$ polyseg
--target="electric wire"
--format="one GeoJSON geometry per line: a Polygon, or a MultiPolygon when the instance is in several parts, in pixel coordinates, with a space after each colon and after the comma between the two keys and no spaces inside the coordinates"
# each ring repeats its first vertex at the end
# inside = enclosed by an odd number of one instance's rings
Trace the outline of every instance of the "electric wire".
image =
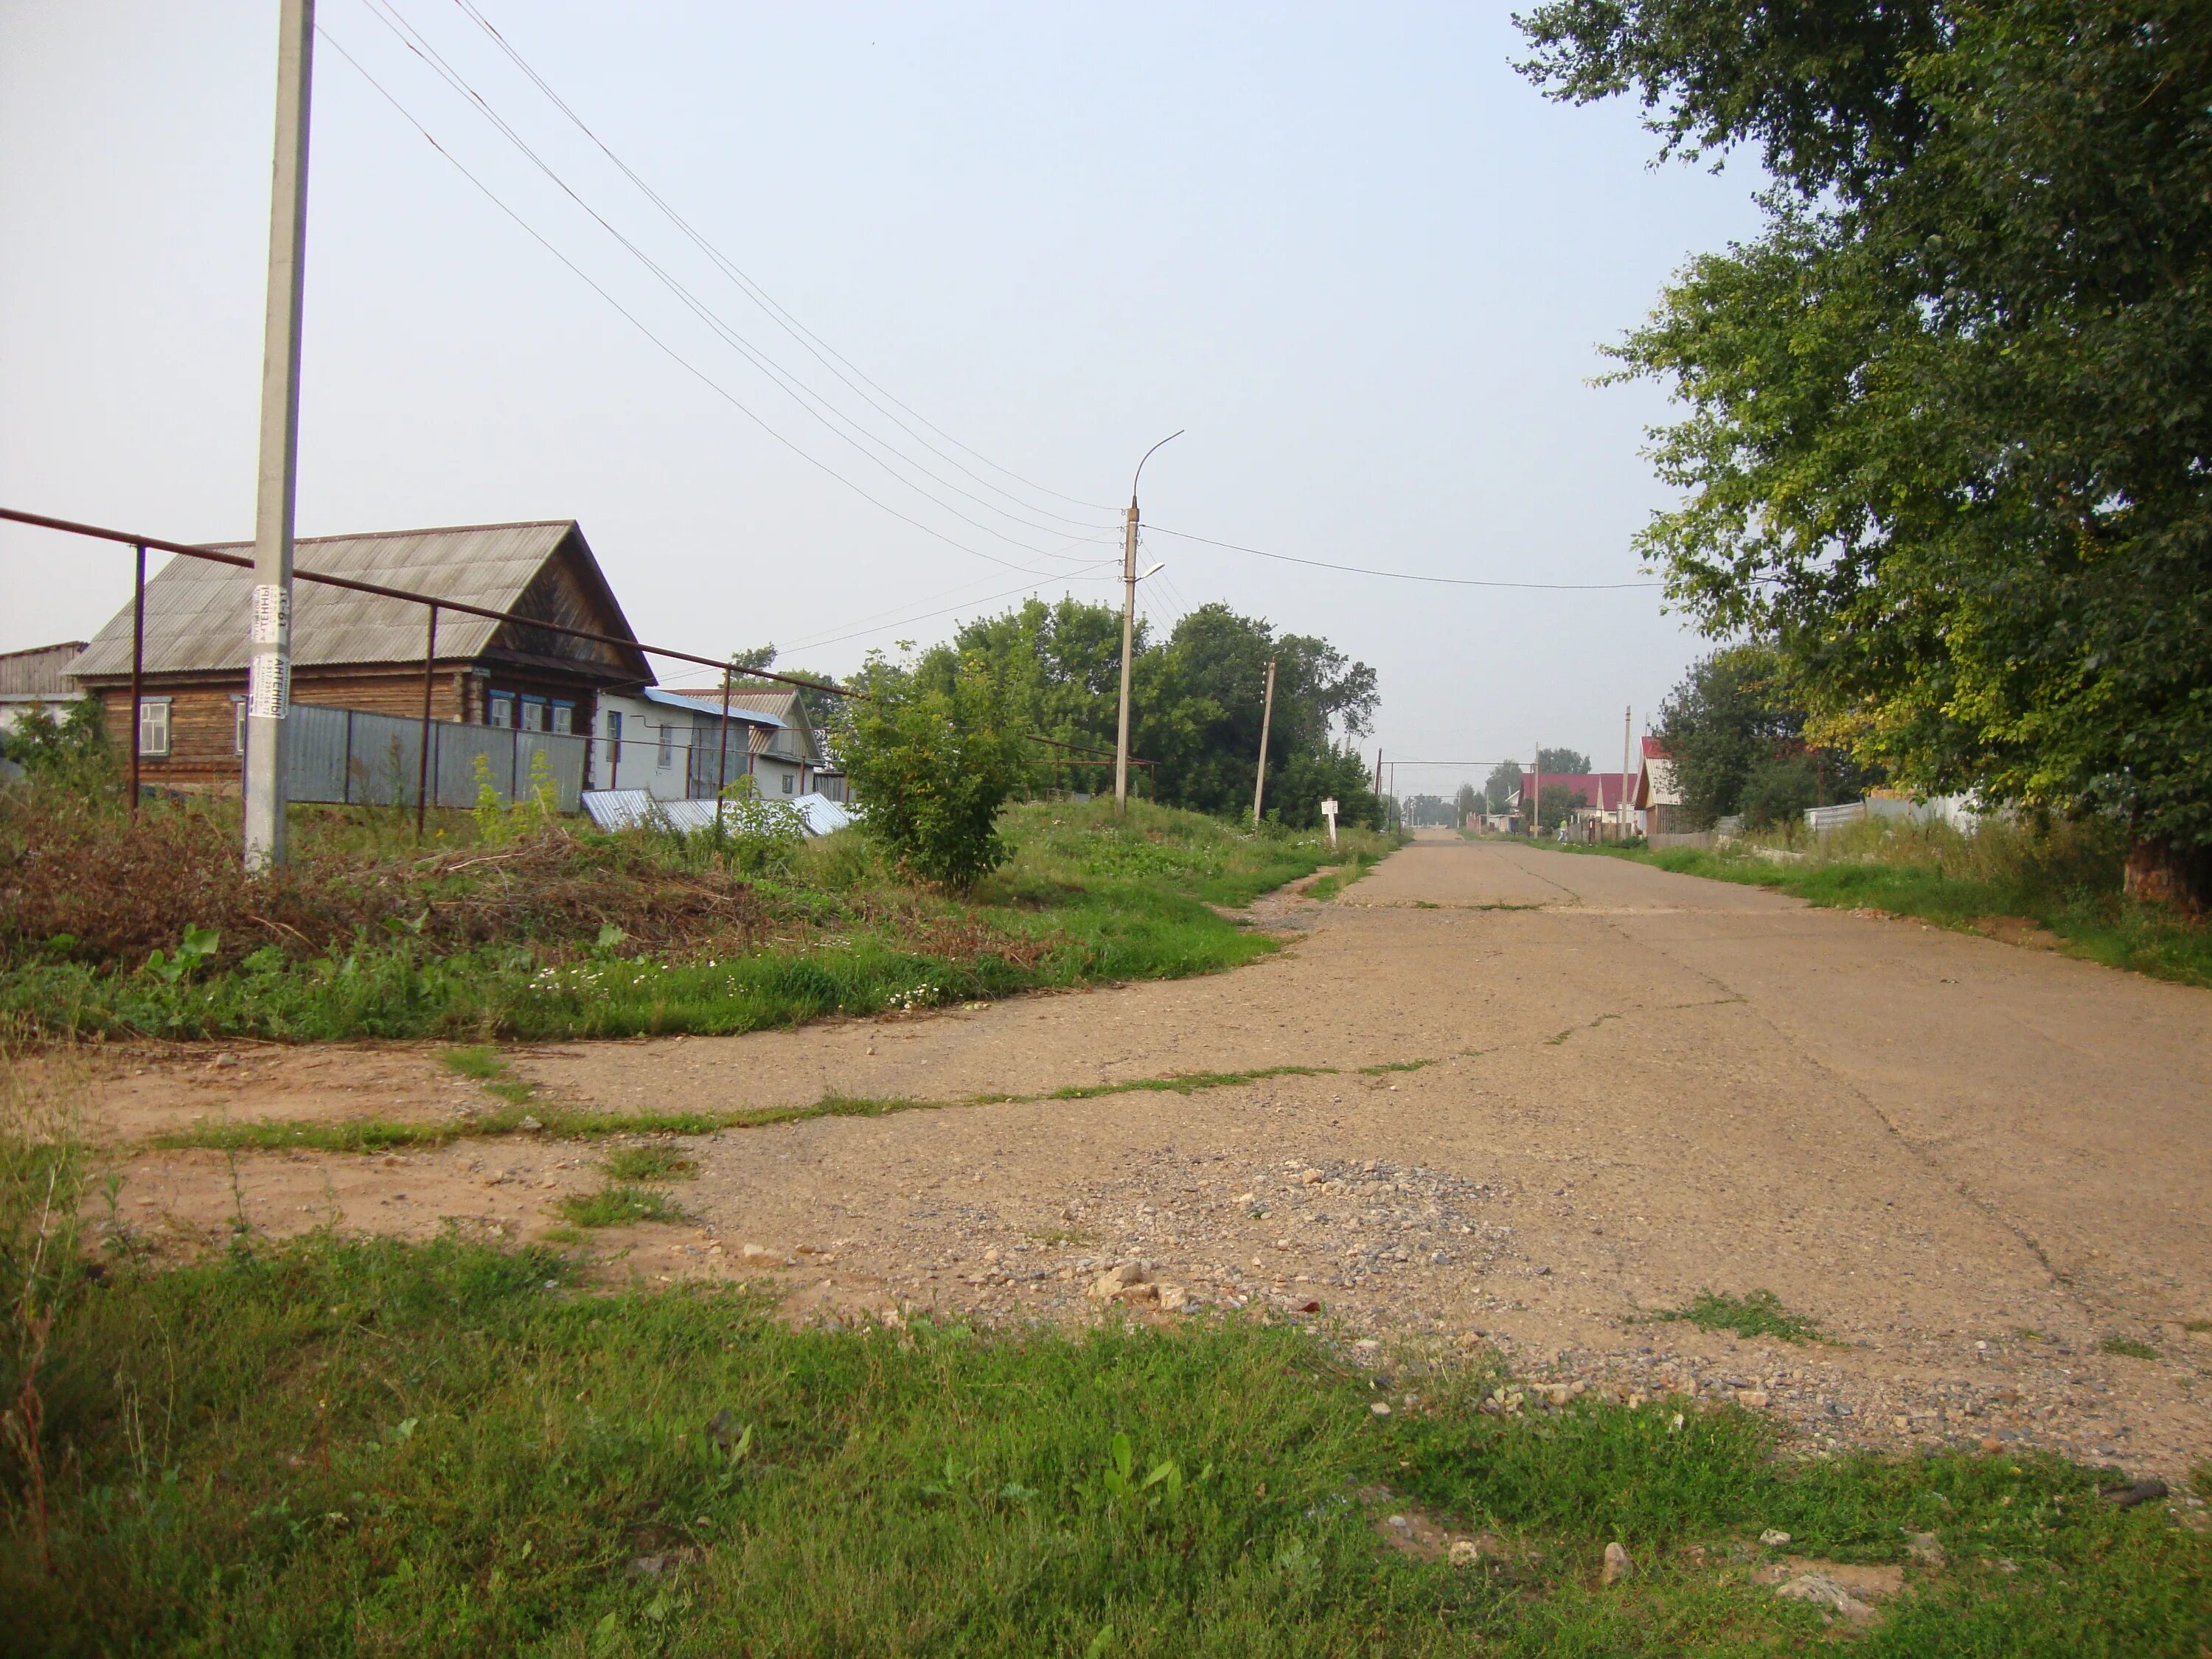
{"type": "Polygon", "coordinates": [[[1108,504],[1091,502],[1040,484],[998,463],[945,431],[887,390],[806,326],[715,246],[612,149],[510,42],[471,0],[454,0],[457,6],[566,118],[757,307],[850,389],[926,447],[979,483],[1031,510],[1065,518],[1045,507],[1023,501],[1019,496],[981,477],[934,445],[870,394],[870,387],[942,438],[988,466],[1044,495],[1099,511],[1114,511],[1108,504]]]}
{"type": "Polygon", "coordinates": [[[1017,594],[1030,592],[1053,583],[1082,580],[1107,580],[1100,577],[1079,575],[1056,575],[1036,583],[951,605],[937,611],[908,617],[823,640],[816,640],[793,649],[817,649],[944,616],[1017,594]]]}
{"type": "Polygon", "coordinates": [[[1493,588],[1553,591],[1612,591],[1658,588],[1662,583],[1647,580],[1589,583],[1545,582],[1448,577],[1374,568],[1291,556],[1153,525],[1146,527],[1155,533],[1275,561],[1313,568],[1381,578],[1438,585],[1493,588]]]}
{"type": "MultiPolygon", "coordinates": [[[[785,371],[582,197],[388,0],[362,0],[367,9],[404,46],[466,101],[556,186],[712,331],[798,404],[803,411],[896,482],[979,531],[1038,556],[1073,561],[1079,556],[1036,546],[975,518],[904,476],[866,445],[883,449],[936,484],[1018,524],[1069,540],[1079,539],[1073,532],[1019,516],[939,476],[858,424],[785,371]]],[[[1087,526],[1101,532],[1109,526],[1087,526]]]]}
{"type": "Polygon", "coordinates": [[[328,29],[319,22],[316,32],[448,163],[503,214],[549,252],[665,356],[793,454],[889,515],[962,552],[1046,581],[1060,579],[1064,573],[1043,572],[970,546],[885,501],[798,445],[659,336],[501,198],[443,145],[328,29]]]}
{"type": "MultiPolygon", "coordinates": [[[[915,615],[905,614],[915,606],[931,605],[975,583],[968,583],[848,619],[813,635],[801,637],[779,648],[780,653],[809,650],[881,629],[859,628],[860,624],[875,623],[878,618],[891,617],[883,627],[895,627],[975,605],[986,605],[1015,594],[1031,592],[1051,583],[1047,580],[987,594],[965,597],[941,610],[925,611],[915,615]],[[838,630],[858,628],[859,632],[842,632],[838,630]]],[[[1052,580],[1108,580],[1096,573],[1115,561],[1109,559],[1052,580]]]]}

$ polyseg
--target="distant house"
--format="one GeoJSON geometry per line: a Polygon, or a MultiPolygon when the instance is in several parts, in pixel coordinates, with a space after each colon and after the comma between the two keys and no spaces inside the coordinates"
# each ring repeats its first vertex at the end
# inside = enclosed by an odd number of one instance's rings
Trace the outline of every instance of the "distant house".
{"type": "MultiPolygon", "coordinates": [[[[844,773],[836,766],[797,690],[752,687],[732,692],[730,705],[733,722],[742,719],[766,722],[767,734],[750,737],[750,769],[763,794],[792,799],[817,793],[836,802],[846,799],[844,773]]],[[[678,689],[670,693],[719,719],[722,695],[719,687],[678,689]]]]}
{"type": "Polygon", "coordinates": [[[1632,801],[1640,830],[1648,836],[1680,832],[1689,827],[1685,817],[1683,801],[1673,761],[1656,738],[1646,734],[1641,740],[1641,765],[1637,775],[1632,801]]]}
{"type": "MultiPolygon", "coordinates": [[[[155,786],[228,792],[239,787],[244,750],[251,570],[178,556],[146,583],[141,750],[146,781],[155,786]]],[[[299,568],[386,585],[633,641],[635,637],[575,521],[564,520],[305,538],[295,544],[299,568]]],[[[434,720],[589,737],[603,696],[651,684],[653,673],[635,643],[602,644],[506,621],[441,611],[430,673],[434,720]]],[[[300,581],[294,589],[292,699],[297,703],[417,718],[422,708],[427,611],[422,605],[300,581]]],[[[77,684],[101,701],[111,733],[127,748],[132,615],[127,604],[70,666],[77,684]]],[[[233,544],[218,550],[251,552],[250,544],[233,544]]]]}
{"type": "MultiPolygon", "coordinates": [[[[733,694],[722,753],[717,753],[716,732],[722,724],[720,693],[685,693],[647,687],[626,693],[609,693],[600,697],[592,772],[594,789],[642,791],[656,800],[711,799],[727,781],[754,774],[756,757],[775,742],[782,724],[774,715],[752,709],[733,694]]],[[[772,776],[762,783],[769,793],[782,793],[772,776]]]]}
{"type": "Polygon", "coordinates": [[[86,645],[79,640],[0,654],[0,731],[10,730],[28,710],[43,709],[56,719],[83,695],[68,670],[86,645]]]}

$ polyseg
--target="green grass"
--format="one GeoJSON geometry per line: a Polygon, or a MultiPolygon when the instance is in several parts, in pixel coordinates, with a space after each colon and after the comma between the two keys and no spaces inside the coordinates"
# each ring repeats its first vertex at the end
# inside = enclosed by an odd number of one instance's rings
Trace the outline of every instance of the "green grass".
{"type": "Polygon", "coordinates": [[[699,1169],[696,1160],[679,1148],[665,1145],[649,1145],[616,1149],[609,1153],[603,1162],[611,1181],[631,1182],[695,1179],[699,1169]]]}
{"type": "Polygon", "coordinates": [[[1306,890],[1306,896],[1317,902],[1329,902],[1361,878],[1379,861],[1379,855],[1357,851],[1346,861],[1343,867],[1321,878],[1306,890]]]}
{"type": "MultiPolygon", "coordinates": [[[[489,1071],[489,1042],[744,1032],[823,1017],[924,1009],[1050,987],[1183,976],[1237,967],[1279,945],[1220,914],[1339,857],[1320,836],[1248,833],[1200,815],[1135,804],[1120,823],[1107,805],[1029,805],[1010,810],[1002,822],[1015,857],[964,900],[919,891],[890,878],[850,831],[809,845],[781,872],[752,884],[769,941],[749,950],[601,945],[597,924],[568,940],[544,932],[450,950],[398,927],[312,956],[264,949],[213,972],[167,980],[134,960],[101,964],[39,945],[0,955],[0,1033],[33,1040],[255,1037],[283,1041],[434,1037],[455,1042],[447,1063],[517,1104],[529,1098],[526,1086],[489,1071]]],[[[647,891],[659,843],[633,845],[578,830],[571,886],[611,860],[647,891]]],[[[1387,844],[1352,831],[1353,857],[1372,860],[1387,844]]]]}
{"type": "Polygon", "coordinates": [[[1544,846],[1552,850],[1631,859],[1680,873],[1770,888],[1826,908],[1877,909],[1951,928],[1975,930],[2000,918],[2021,919],[2054,934],[2064,953],[2186,984],[2212,988],[2212,928],[2161,907],[2140,905],[2123,897],[2121,878],[2124,842],[2108,826],[2059,824],[2044,832],[1996,821],[1966,836],[1942,826],[1855,825],[1827,836],[1761,837],[1717,849],[1544,846]],[[1759,857],[1760,846],[1800,856],[1780,861],[1759,857]]]}
{"type": "Polygon", "coordinates": [[[571,1194],[562,1199],[558,1206],[560,1213],[579,1228],[599,1228],[652,1222],[673,1222],[687,1219],[685,1213],[668,1195],[652,1188],[618,1181],[589,1194],[571,1194]]]}
{"type": "MultiPolygon", "coordinates": [[[[50,1654],[1096,1655],[1751,1656],[1836,1651],[1816,1613],[1751,1583],[1737,1549],[1771,1526],[1812,1554],[1899,1561],[1905,1528],[1937,1534],[1950,1559],[1848,1645],[1865,1656],[2197,1656],[2212,1639],[2212,1540],[2151,1504],[2122,1511],[2094,1499],[2094,1474],[2027,1456],[1796,1460],[1759,1417],[1670,1401],[1488,1414],[1476,1407],[1498,1378],[1483,1367],[1406,1371],[1387,1388],[1395,1415],[1370,1414],[1376,1383],[1300,1327],[1226,1320],[1164,1333],[1112,1325],[1077,1340],[1034,1331],[992,1337],[915,1319],[906,1331],[796,1328],[738,1290],[586,1295],[555,1254],[313,1237],[278,1248],[256,1243],[165,1275],[118,1267],[63,1301],[43,1370],[44,1540],[18,1459],[0,1472],[0,1650],[50,1654]],[[1498,1565],[1459,1569],[1387,1548],[1376,1523],[1413,1504],[1455,1528],[1492,1528],[1507,1545],[1498,1565]],[[1598,1588],[1599,1554],[1618,1538],[1637,1565],[1626,1583],[1598,1588]]],[[[0,1377],[11,1401],[21,1379],[11,1344],[0,1377]]]]}
{"type": "Polygon", "coordinates": [[[1642,1316],[1638,1322],[1686,1322],[1708,1331],[1728,1331],[1746,1338],[1771,1338],[1795,1343],[1821,1340],[1820,1332],[1813,1320],[1789,1312],[1771,1291],[1759,1289],[1742,1296],[1705,1291],[1685,1308],[1642,1316]]]}
{"type": "Polygon", "coordinates": [[[463,1139],[539,1133],[562,1139],[592,1139],[634,1134],[696,1135],[836,1116],[872,1117],[907,1111],[1097,1098],[1133,1092],[1170,1092],[1186,1095],[1208,1089],[1238,1086],[1277,1077],[1334,1075],[1337,1068],[1286,1065],[1231,1072],[1183,1073],[1063,1088],[1036,1095],[987,1093],[938,1101],[896,1097],[866,1097],[831,1094],[802,1104],[708,1111],[652,1111],[624,1113],[576,1109],[534,1100],[526,1112],[519,1105],[457,1119],[416,1122],[367,1119],[314,1123],[274,1121],[205,1123],[152,1137],[147,1144],[162,1149],[375,1151],[405,1146],[436,1146],[463,1139]]]}
{"type": "Polygon", "coordinates": [[[2146,1360],[2156,1360],[2160,1357],[2157,1350],[2143,1341],[2118,1335],[2106,1337],[2100,1346],[2100,1351],[2109,1355],[2146,1360]]]}

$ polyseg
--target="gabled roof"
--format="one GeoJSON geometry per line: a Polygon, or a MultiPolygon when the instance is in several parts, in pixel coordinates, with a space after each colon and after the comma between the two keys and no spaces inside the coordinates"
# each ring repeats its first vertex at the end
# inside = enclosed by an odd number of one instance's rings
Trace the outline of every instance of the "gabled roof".
{"type": "MultiPolygon", "coordinates": [[[[650,686],[635,694],[653,703],[719,716],[722,711],[720,692],[678,692],[650,686]]],[[[781,729],[785,723],[776,717],[747,707],[735,692],[730,699],[730,716],[732,720],[781,729]]]]}
{"type": "Polygon", "coordinates": [[[1640,753],[1644,761],[1669,758],[1668,753],[1656,735],[1646,734],[1641,739],[1640,753]]]}
{"type": "MultiPolygon", "coordinates": [[[[1547,771],[1540,774],[1541,786],[1547,790],[1563,786],[1570,795],[1580,792],[1589,805],[1609,811],[1619,808],[1625,794],[1633,786],[1633,775],[1612,773],[1586,774],[1557,774],[1547,771]]],[[[1522,787],[1523,793],[1528,790],[1532,774],[1523,771],[1522,787]]]]}
{"type": "MultiPolygon", "coordinates": [[[[740,708],[774,717],[779,726],[797,732],[809,758],[821,758],[825,752],[797,690],[757,689],[732,690],[730,702],[733,713],[740,708]]],[[[716,710],[720,708],[720,690],[717,688],[689,688],[678,694],[712,702],[716,710]]]]}
{"type": "MultiPolygon", "coordinates": [[[[548,601],[531,592],[550,564],[562,556],[596,616],[590,620],[547,612],[544,619],[629,638],[635,636],[574,520],[563,520],[303,538],[295,543],[296,566],[498,611],[541,611],[548,601]]],[[[253,574],[247,569],[179,556],[149,579],[145,590],[145,671],[150,674],[243,671],[249,660],[248,617],[253,574]]],[[[301,581],[294,586],[292,646],[295,667],[421,661],[425,641],[425,608],[416,604],[301,581]]],[[[653,677],[641,653],[540,633],[517,641],[527,627],[456,612],[440,612],[436,656],[440,661],[474,659],[501,647],[538,662],[563,658],[648,683],[653,677]]],[[[126,675],[130,672],[131,608],[126,604],[70,666],[78,678],[126,675]]],[[[215,550],[252,553],[251,543],[218,544],[215,550]]]]}

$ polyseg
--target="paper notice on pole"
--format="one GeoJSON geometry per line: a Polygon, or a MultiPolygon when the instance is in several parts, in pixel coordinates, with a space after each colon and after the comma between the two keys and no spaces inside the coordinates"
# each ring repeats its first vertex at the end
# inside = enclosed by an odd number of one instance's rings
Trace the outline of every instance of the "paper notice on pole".
{"type": "Polygon", "coordinates": [[[282,720],[287,718],[289,700],[289,692],[290,663],[288,656],[279,652],[258,652],[251,659],[248,694],[249,718],[282,720]]]}
{"type": "Polygon", "coordinates": [[[286,587],[279,584],[258,584],[252,590],[250,641],[257,647],[276,647],[282,653],[289,645],[289,594],[286,587]]]}
{"type": "Polygon", "coordinates": [[[1321,811],[1326,820],[1330,843],[1333,848],[1337,844],[1337,817],[1339,811],[1339,803],[1334,798],[1328,798],[1321,802],[1321,811]]]}

